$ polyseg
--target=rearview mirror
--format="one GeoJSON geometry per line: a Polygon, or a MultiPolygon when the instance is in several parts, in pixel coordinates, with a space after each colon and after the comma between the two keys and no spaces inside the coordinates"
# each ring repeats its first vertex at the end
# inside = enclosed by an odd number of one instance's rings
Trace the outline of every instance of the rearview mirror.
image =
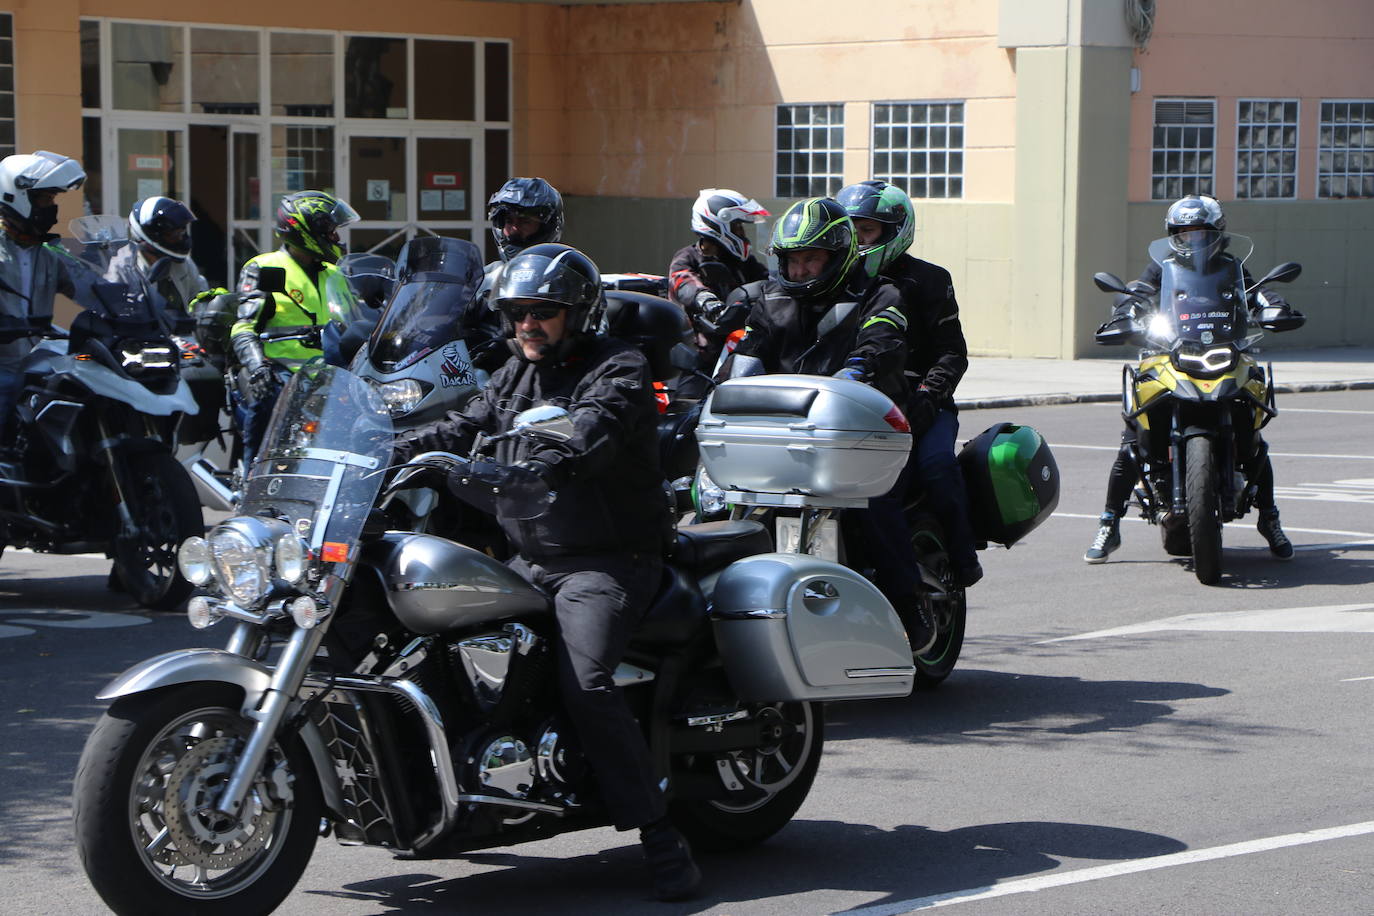
{"type": "Polygon", "coordinates": [[[1123,281],[1113,274],[1106,272],[1096,272],[1093,277],[1096,286],[1102,291],[1129,294],[1130,293],[1123,281]]]}
{"type": "Polygon", "coordinates": [[[678,370],[689,372],[696,369],[698,356],[695,349],[690,345],[683,343],[677,343],[671,348],[669,356],[671,365],[678,370]]]}
{"type": "Polygon", "coordinates": [[[286,272],[284,268],[278,267],[265,266],[260,267],[255,289],[264,293],[282,293],[286,291],[286,272]]]}
{"type": "Polygon", "coordinates": [[[522,411],[514,418],[512,432],[522,436],[535,436],[556,441],[566,441],[574,436],[575,428],[569,412],[563,408],[545,404],[522,411]]]}
{"type": "Polygon", "coordinates": [[[1302,269],[1300,264],[1296,262],[1285,262],[1271,269],[1256,285],[1257,286],[1272,282],[1293,282],[1301,273],[1302,269]]]}

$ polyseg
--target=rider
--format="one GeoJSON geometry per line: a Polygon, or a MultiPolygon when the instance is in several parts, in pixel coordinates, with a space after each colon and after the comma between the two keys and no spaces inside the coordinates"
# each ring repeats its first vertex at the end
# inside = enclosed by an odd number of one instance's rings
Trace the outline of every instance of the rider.
{"type": "Polygon", "coordinates": [[[473,365],[490,372],[499,367],[508,355],[502,318],[487,301],[496,282],[501,268],[527,247],[542,243],[559,242],[563,228],[564,214],[562,195],[544,178],[516,177],[508,180],[489,198],[487,212],[491,232],[500,257],[486,266],[486,281],[479,293],[480,303],[469,312],[468,349],[473,365]]]}
{"type": "Polygon", "coordinates": [[[71,295],[96,279],[94,273],[54,243],[60,236],[50,233],[58,218],[57,194],[81,188],[86,176],[78,161],[45,150],[30,154],[11,155],[0,161],[0,292],[0,406],[0,443],[7,445],[11,442],[10,420],[24,382],[20,364],[33,346],[33,337],[43,334],[51,324],[55,294],[71,295]]]}
{"type": "Polygon", "coordinates": [[[905,375],[914,388],[905,407],[914,443],[912,456],[914,471],[949,539],[948,547],[958,586],[968,588],[984,575],[976,551],[966,491],[954,449],[959,424],[953,394],[969,363],[951,277],[945,269],[907,254],[915,235],[914,205],[901,188],[880,180],[868,180],[844,187],[836,197],[853,220],[867,271],[890,279],[900,290],[907,319],[908,358],[905,375]]]}
{"type": "Polygon", "coordinates": [[[116,252],[105,272],[105,279],[137,288],[148,282],[150,274],[159,262],[166,261],[155,287],[177,319],[185,319],[192,301],[210,287],[191,258],[191,224],[197,219],[184,203],[167,197],[150,197],[136,202],[129,214],[129,244],[116,252]]]}
{"type": "Polygon", "coordinates": [[[347,203],[324,191],[306,190],[283,197],[277,210],[275,234],[282,243],[281,249],[256,256],[245,263],[239,278],[240,305],[237,320],[231,328],[231,347],[240,372],[240,384],[230,391],[243,444],[245,468],[251,468],[279,390],[290,372],[321,352],[317,343],[299,340],[261,341],[259,336],[265,329],[322,326],[329,320],[327,285],[334,292],[348,289],[334,265],[344,253],[338,230],[360,219],[347,203]],[[267,295],[257,288],[262,267],[281,267],[286,273],[285,291],[267,295]]]}
{"type": "Polygon", "coordinates": [[[671,528],[659,470],[655,406],[647,361],[631,344],[597,334],[603,307],[599,271],[587,256],[565,245],[544,242],[525,249],[510,260],[494,291],[494,302],[505,323],[508,359],[464,410],[402,434],[397,443],[399,461],[431,449],[466,453],[478,433],[492,435],[509,431],[517,411],[545,403],[567,408],[576,427],[568,442],[512,438],[497,446],[496,460],[522,474],[537,474],[558,497],[542,515],[522,522],[505,516],[498,497],[497,516],[518,554],[510,566],[552,596],[560,634],[558,668],[563,699],[617,830],[638,829],[660,899],[683,899],[695,893],[701,878],[684,839],[670,824],[646,742],[612,677],[634,628],[652,600],[662,577],[661,547],[671,528]]]}
{"type": "Polygon", "coordinates": [[[752,255],[747,225],[762,222],[770,213],[755,201],[732,189],[702,189],[692,206],[691,229],[698,237],[694,243],[679,250],[673,257],[669,267],[670,299],[681,306],[693,323],[701,368],[709,371],[716,363],[724,342],[716,330],[731,292],[747,283],[764,280],[768,274],[767,268],[752,255]]]}
{"type": "MultiPolygon", "coordinates": [[[[827,375],[869,383],[900,405],[908,402],[908,389],[903,371],[908,359],[905,316],[901,294],[895,285],[865,272],[852,220],[837,201],[819,196],[793,203],[774,226],[771,249],[778,259],[778,268],[763,284],[744,287],[752,305],[744,333],[727,366],[731,378],[762,373],[791,373],[827,375]]],[[[878,584],[901,617],[917,655],[929,649],[937,635],[929,611],[918,598],[917,565],[911,551],[899,496],[906,484],[901,478],[891,493],[872,501],[862,519],[878,573],[878,584]]]]}
{"type": "MultiPolygon", "coordinates": [[[[1118,453],[1110,472],[1105,505],[1098,530],[1083,559],[1090,564],[1103,563],[1121,544],[1119,525],[1140,472],[1130,448],[1137,434],[1131,422],[1127,421],[1118,453]]],[[[1294,546],[1281,528],[1278,509],[1275,503],[1273,472],[1267,446],[1259,432],[1255,429],[1252,453],[1262,463],[1256,479],[1257,490],[1255,504],[1258,510],[1257,530],[1265,539],[1273,556],[1286,561],[1294,556],[1294,546]]],[[[1226,231],[1226,219],[1220,203],[1209,195],[1187,195],[1169,206],[1164,222],[1167,236],[1183,245],[1197,234],[1226,231]]],[[[1252,315],[1264,314],[1265,318],[1297,314],[1278,292],[1261,286],[1250,294],[1248,305],[1252,315]]],[[[1132,291],[1144,296],[1158,294],[1162,273],[1160,265],[1151,260],[1137,280],[1128,285],[1132,291]]],[[[1139,300],[1119,295],[1115,304],[1113,320],[1129,316],[1139,307],[1139,300]]],[[[1252,288],[1253,278],[1242,268],[1246,289],[1252,288]]]]}

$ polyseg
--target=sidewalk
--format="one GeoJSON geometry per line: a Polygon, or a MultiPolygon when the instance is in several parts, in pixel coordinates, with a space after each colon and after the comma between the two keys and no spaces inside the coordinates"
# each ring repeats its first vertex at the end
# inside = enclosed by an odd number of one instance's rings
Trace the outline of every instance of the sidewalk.
{"type": "MultiPolygon", "coordinates": [[[[956,403],[963,409],[996,408],[1036,405],[1119,401],[1121,394],[1122,365],[1133,358],[1134,350],[1120,346],[1106,356],[1076,360],[981,357],[970,357],[969,367],[956,392],[956,403]]],[[[1271,363],[1279,393],[1336,390],[1374,389],[1374,347],[1335,347],[1270,351],[1258,355],[1261,364],[1271,363]]]]}

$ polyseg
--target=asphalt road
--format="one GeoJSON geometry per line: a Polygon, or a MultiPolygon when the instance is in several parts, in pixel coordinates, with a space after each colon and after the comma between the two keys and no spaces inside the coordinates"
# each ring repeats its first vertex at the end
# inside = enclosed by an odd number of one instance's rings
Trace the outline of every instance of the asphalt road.
{"type": "MultiPolygon", "coordinates": [[[[1111,404],[966,412],[965,436],[1006,418],[1039,427],[1055,449],[1064,482],[1059,512],[1021,546],[984,554],[987,577],[971,594],[969,634],[960,668],[939,690],[900,700],[829,706],[827,753],[813,792],[793,823],[757,851],[703,859],[707,894],[690,905],[651,904],[632,837],[606,829],[440,862],[399,862],[380,850],[343,848],[325,840],[282,913],[351,916],[405,912],[507,913],[897,914],[938,906],[969,914],[1207,913],[1212,914],[1366,913],[1374,910],[1374,789],[1369,760],[1374,664],[1374,401],[1366,392],[1290,395],[1269,430],[1285,524],[1299,551],[1289,564],[1271,560],[1249,518],[1225,531],[1224,580],[1216,587],[1199,586],[1185,562],[1165,556],[1155,531],[1136,519],[1123,524],[1124,546],[1103,566],[1084,565],[1120,423],[1111,404]]],[[[104,589],[105,562],[8,552],[0,561],[0,814],[7,833],[0,850],[4,913],[103,913],[72,852],[68,795],[82,742],[101,708],[91,697],[109,677],[148,654],[205,642],[179,616],[144,616],[104,589]]]]}

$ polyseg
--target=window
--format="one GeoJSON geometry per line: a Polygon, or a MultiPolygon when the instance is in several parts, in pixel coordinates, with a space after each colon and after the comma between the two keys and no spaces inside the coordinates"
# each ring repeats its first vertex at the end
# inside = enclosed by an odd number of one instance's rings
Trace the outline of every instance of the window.
{"type": "Polygon", "coordinates": [[[409,114],[407,102],[408,55],[406,39],[366,36],[347,36],[345,43],[345,115],[351,118],[407,118],[409,114]]]}
{"type": "Polygon", "coordinates": [[[1317,197],[1322,198],[1374,198],[1374,100],[1355,100],[1331,101],[1323,100],[1321,104],[1318,143],[1317,197]]]}
{"type": "Polygon", "coordinates": [[[1240,99],[1237,106],[1236,183],[1235,197],[1240,198],[1293,198],[1296,194],[1296,181],[1298,138],[1298,101],[1294,99],[1240,99]]]}
{"type": "Polygon", "coordinates": [[[259,32],[246,30],[194,28],[190,30],[192,54],[191,81],[191,111],[207,113],[255,115],[259,113],[259,32]]]}
{"type": "Polygon", "coordinates": [[[1210,99],[1155,99],[1151,194],[1155,200],[1171,200],[1190,194],[1213,194],[1215,139],[1215,101],[1210,99]]]}
{"type": "Polygon", "coordinates": [[[314,33],[273,32],[270,36],[270,66],[271,114],[293,117],[334,117],[333,57],[334,44],[332,35],[314,33]]]}
{"type": "Polygon", "coordinates": [[[182,27],[115,22],[111,26],[113,107],[117,109],[178,112],[183,111],[184,31],[182,27]]]}
{"type": "Polygon", "coordinates": [[[12,14],[0,14],[0,157],[14,154],[16,150],[15,127],[15,112],[12,14]]]}
{"type": "Polygon", "coordinates": [[[964,107],[963,102],[904,103],[878,103],[873,106],[872,175],[901,187],[913,198],[962,198],[964,107]]]}
{"type": "Polygon", "coordinates": [[[843,107],[839,104],[817,104],[813,105],[781,105],[777,107],[776,140],[777,145],[775,194],[780,197],[799,197],[825,195],[842,184],[844,138],[843,133],[843,107]]]}

